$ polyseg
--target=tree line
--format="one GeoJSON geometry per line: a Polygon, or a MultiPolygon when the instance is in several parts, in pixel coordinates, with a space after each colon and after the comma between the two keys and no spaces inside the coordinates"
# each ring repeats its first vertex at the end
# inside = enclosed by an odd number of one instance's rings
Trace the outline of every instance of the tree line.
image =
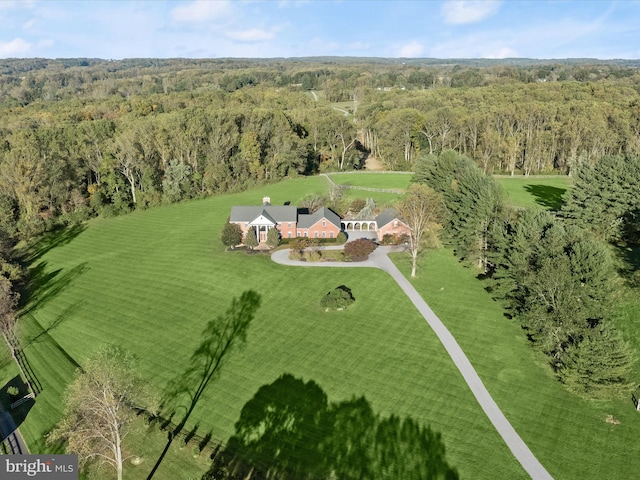
{"type": "Polygon", "coordinates": [[[44,231],[56,222],[73,223],[97,215],[113,215],[140,208],[241,189],[265,182],[316,172],[321,168],[346,168],[355,159],[356,127],[339,112],[319,106],[302,92],[290,93],[285,97],[274,92],[255,89],[231,94],[212,92],[181,99],[140,98],[83,105],[62,103],[50,106],[50,112],[21,111],[5,119],[0,134],[0,220],[6,231],[28,236],[44,231]]]}
{"type": "Polygon", "coordinates": [[[462,61],[456,64],[411,61],[405,64],[390,60],[330,59],[218,60],[149,59],[110,61],[95,59],[13,59],[0,61],[0,219],[8,231],[28,236],[48,228],[58,219],[70,224],[98,214],[111,215],[149,206],[240,189],[289,176],[362,167],[367,155],[377,156],[388,169],[413,169],[418,156],[454,149],[474,160],[485,173],[571,173],[582,164],[595,164],[601,156],[640,153],[640,75],[635,67],[610,62],[596,65],[577,62],[548,64],[523,61],[522,65],[488,63],[485,67],[462,61]],[[347,116],[331,107],[330,102],[351,101],[347,116]],[[319,89],[318,102],[305,90],[319,89]]]}
{"type": "Polygon", "coordinates": [[[475,161],[485,173],[532,174],[572,174],[581,164],[595,164],[602,156],[622,154],[640,155],[640,101],[638,83],[611,83],[605,82],[584,83],[574,82],[489,85],[472,88],[435,88],[422,91],[367,91],[356,114],[364,146],[381,159],[388,169],[412,170],[419,155],[454,149],[475,161]]]}
{"type": "MultiPolygon", "coordinates": [[[[564,209],[558,214],[539,209],[514,209],[506,207],[500,187],[471,160],[453,151],[446,151],[441,154],[424,156],[417,161],[413,182],[426,184],[441,195],[447,208],[443,232],[461,260],[478,267],[493,296],[504,304],[510,317],[519,321],[534,347],[545,354],[554,373],[571,391],[590,398],[617,397],[629,387],[634,352],[614,327],[617,294],[622,284],[610,248],[603,240],[622,239],[610,228],[612,216],[619,232],[637,232],[638,218],[631,214],[640,206],[639,175],[628,177],[621,175],[596,179],[596,172],[616,166],[623,172],[639,172],[640,157],[604,159],[593,166],[585,165],[578,170],[576,183],[564,209]],[[602,200],[601,191],[628,192],[615,199],[620,209],[602,200]],[[593,212],[612,208],[612,215],[592,224],[593,212]],[[608,236],[601,234],[604,225],[608,236]]],[[[623,238],[628,242],[637,242],[638,237],[634,235],[623,238]]]]}

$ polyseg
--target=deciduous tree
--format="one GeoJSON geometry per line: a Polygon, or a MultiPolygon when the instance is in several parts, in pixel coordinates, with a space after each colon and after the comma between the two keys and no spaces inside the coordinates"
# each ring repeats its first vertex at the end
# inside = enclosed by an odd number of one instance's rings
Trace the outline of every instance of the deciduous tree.
{"type": "Polygon", "coordinates": [[[221,239],[222,243],[227,247],[232,248],[242,243],[242,231],[239,225],[234,223],[227,222],[223,228],[221,239]]]}
{"type": "Polygon", "coordinates": [[[80,463],[84,465],[95,462],[107,465],[114,469],[118,480],[122,479],[123,464],[126,459],[124,443],[129,432],[135,413],[130,406],[138,405],[144,389],[142,380],[136,369],[134,357],[120,347],[111,345],[102,348],[88,359],[83,370],[78,370],[73,382],[68,388],[65,399],[65,410],[62,419],[49,436],[49,441],[67,440],[67,452],[78,454],[80,463]]]}
{"type": "Polygon", "coordinates": [[[402,218],[410,228],[409,249],[412,259],[412,264],[411,277],[416,277],[417,261],[419,253],[421,249],[423,237],[426,232],[437,229],[437,225],[442,224],[446,216],[446,209],[441,195],[425,185],[415,184],[410,186],[403,201],[398,204],[398,210],[402,218]]]}

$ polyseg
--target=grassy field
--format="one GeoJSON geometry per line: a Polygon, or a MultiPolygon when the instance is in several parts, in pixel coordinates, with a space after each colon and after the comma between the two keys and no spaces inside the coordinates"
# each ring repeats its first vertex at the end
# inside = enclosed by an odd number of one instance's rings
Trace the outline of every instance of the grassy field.
{"type": "MultiPolygon", "coordinates": [[[[640,434],[640,421],[629,396],[618,401],[600,402],[582,400],[569,393],[554,379],[543,358],[535,353],[528,344],[522,331],[517,324],[505,318],[499,305],[491,300],[482,282],[476,279],[476,272],[459,264],[447,249],[430,251],[421,261],[418,279],[412,282],[433,310],[451,331],[479,373],[492,395],[523,439],[556,479],[617,479],[634,478],[640,467],[640,458],[629,454],[629,447],[640,434]],[[612,424],[605,421],[610,414],[621,423],[612,424]]],[[[410,264],[406,257],[398,255],[393,258],[405,275],[409,276],[410,264]]]]}
{"type": "Polygon", "coordinates": [[[409,185],[412,175],[409,173],[403,173],[391,174],[368,172],[360,172],[358,173],[335,173],[329,174],[332,180],[337,184],[342,184],[361,187],[385,189],[406,189],[409,185]]]}
{"type": "MultiPolygon", "coordinates": [[[[412,418],[442,433],[449,461],[464,478],[485,479],[527,478],[486,418],[434,335],[386,273],[365,269],[297,269],[273,264],[267,256],[223,252],[218,235],[232,205],[256,204],[267,194],[274,204],[295,203],[309,192],[325,192],[327,180],[319,177],[292,180],[248,192],[149,210],[113,219],[97,219],[50,244],[44,242],[32,265],[37,288],[21,322],[26,352],[45,390],[20,428],[37,451],[47,449],[39,439],[58,419],[61,395],[74,370],[95,347],[105,342],[119,343],[139,354],[144,374],[158,390],[186,369],[206,322],[226,311],[233,297],[250,288],[261,294],[262,304],[251,327],[246,348],[231,357],[193,414],[188,429],[198,424],[198,433],[223,441],[232,434],[241,409],[261,386],[268,385],[284,373],[317,382],[333,403],[363,395],[376,413],[412,418]],[[357,302],[345,312],[325,313],[319,306],[320,296],[341,283],[352,288],[357,302]]],[[[415,286],[456,337],[514,427],[556,479],[632,479],[640,468],[640,458],[630,453],[640,430],[638,417],[629,398],[616,402],[585,402],[566,392],[528,345],[519,327],[506,319],[470,269],[463,268],[446,249],[429,252],[422,260],[415,286]],[[606,423],[608,414],[621,424],[606,423]]],[[[156,478],[170,479],[202,474],[206,462],[178,449],[168,456],[156,478]]],[[[130,478],[143,479],[162,447],[162,436],[145,437],[138,432],[133,450],[145,460],[140,467],[127,466],[130,478]]],[[[394,189],[400,175],[357,174],[362,186],[394,189]]],[[[538,204],[536,190],[524,188],[534,183],[499,179],[510,185],[520,203],[538,204]]],[[[351,191],[381,200],[392,201],[392,194],[351,191]]],[[[563,188],[552,179],[536,179],[537,185],[563,188]]],[[[397,256],[394,260],[408,273],[408,258],[397,256]]],[[[11,378],[8,363],[0,375],[11,378]]]]}
{"type": "Polygon", "coordinates": [[[517,207],[532,207],[541,206],[548,209],[557,210],[562,206],[563,196],[567,190],[571,187],[571,178],[564,176],[556,177],[544,177],[540,178],[532,177],[496,177],[496,179],[502,186],[506,195],[508,204],[517,207]]]}
{"type": "MultiPolygon", "coordinates": [[[[158,390],[185,371],[206,323],[226,311],[234,297],[251,288],[262,296],[262,304],[250,329],[246,348],[229,358],[191,417],[188,428],[198,425],[198,433],[222,441],[232,434],[241,409],[262,385],[269,384],[285,373],[318,383],[332,403],[363,395],[376,413],[411,418],[442,433],[448,460],[466,478],[525,478],[525,474],[495,432],[436,339],[392,280],[383,273],[367,269],[309,270],[276,265],[266,256],[224,252],[218,237],[232,205],[258,204],[264,195],[270,195],[273,204],[294,203],[311,191],[323,191],[327,181],[321,178],[292,179],[277,185],[242,193],[149,210],[111,219],[96,219],[52,245],[43,243],[32,264],[37,287],[23,317],[21,334],[27,354],[44,389],[21,428],[37,452],[48,448],[38,439],[53,426],[61,411],[61,395],[74,370],[100,343],[117,343],[139,354],[142,372],[158,390]],[[325,313],[318,301],[328,290],[342,284],[350,286],[357,302],[345,312],[325,313]]],[[[127,467],[133,478],[142,478],[154,461],[153,442],[139,439],[130,452],[143,457],[142,467],[127,467]]],[[[166,460],[155,478],[175,479],[177,470],[187,474],[177,457],[166,460]]],[[[203,466],[190,466],[200,475],[203,466]]]]}

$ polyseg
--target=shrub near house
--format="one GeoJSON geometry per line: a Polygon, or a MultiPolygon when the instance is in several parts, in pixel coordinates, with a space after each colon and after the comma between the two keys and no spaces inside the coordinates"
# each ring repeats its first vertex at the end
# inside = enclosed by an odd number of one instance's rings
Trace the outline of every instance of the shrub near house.
{"type": "Polygon", "coordinates": [[[372,240],[366,239],[359,239],[345,244],[344,251],[345,258],[351,261],[359,261],[366,260],[370,254],[375,250],[376,244],[372,240]]]}

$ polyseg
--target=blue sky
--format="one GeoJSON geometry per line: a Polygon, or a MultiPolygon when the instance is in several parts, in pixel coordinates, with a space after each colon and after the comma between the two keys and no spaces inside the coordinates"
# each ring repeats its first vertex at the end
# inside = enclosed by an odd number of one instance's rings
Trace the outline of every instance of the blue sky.
{"type": "Polygon", "coordinates": [[[567,1],[552,0],[408,1],[322,0],[318,1],[270,0],[100,1],[0,0],[0,58],[17,57],[94,57],[112,59],[139,57],[285,57],[333,55],[346,56],[462,58],[493,58],[516,57],[545,58],[640,58],[640,0],[598,1],[583,0],[567,1]]]}

